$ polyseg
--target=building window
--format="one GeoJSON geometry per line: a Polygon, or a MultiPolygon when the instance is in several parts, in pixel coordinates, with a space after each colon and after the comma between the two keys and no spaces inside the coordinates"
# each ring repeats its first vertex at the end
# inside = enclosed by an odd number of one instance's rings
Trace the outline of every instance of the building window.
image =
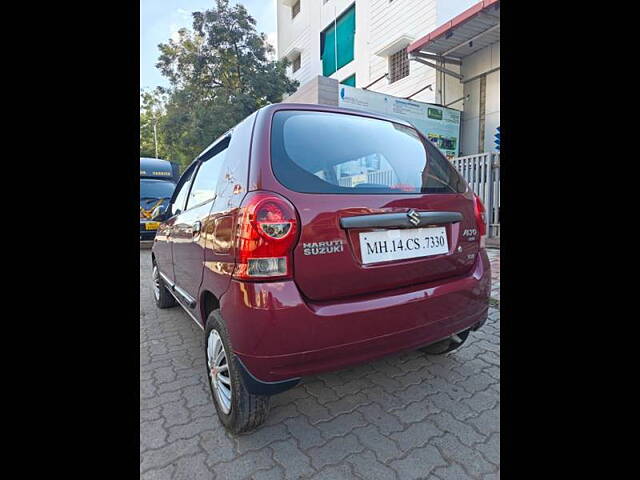
{"type": "Polygon", "coordinates": [[[300,11],[300,0],[298,0],[292,7],[292,19],[296,17],[300,11]]]}
{"type": "Polygon", "coordinates": [[[351,62],[354,58],[355,24],[355,4],[345,12],[333,23],[320,34],[321,59],[323,66],[323,76],[329,76],[339,69],[351,62]]]}
{"type": "Polygon", "coordinates": [[[294,73],[300,69],[301,65],[301,54],[297,54],[297,55],[292,61],[292,70],[294,73]]]}
{"type": "Polygon", "coordinates": [[[389,83],[392,83],[405,77],[409,76],[409,66],[410,64],[407,52],[407,47],[393,54],[389,58],[389,83]]]}
{"type": "Polygon", "coordinates": [[[348,85],[354,87],[356,86],[356,74],[353,74],[342,81],[339,83],[346,85],[348,85]]]}

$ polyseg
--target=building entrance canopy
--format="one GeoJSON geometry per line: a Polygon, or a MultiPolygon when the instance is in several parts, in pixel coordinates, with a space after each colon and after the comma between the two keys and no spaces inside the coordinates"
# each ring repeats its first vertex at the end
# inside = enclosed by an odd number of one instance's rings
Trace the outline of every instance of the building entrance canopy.
{"type": "Polygon", "coordinates": [[[463,77],[458,73],[446,68],[445,64],[461,65],[462,59],[500,40],[500,0],[484,0],[476,4],[428,34],[409,45],[407,51],[411,59],[435,68],[457,78],[462,81],[463,77]]]}

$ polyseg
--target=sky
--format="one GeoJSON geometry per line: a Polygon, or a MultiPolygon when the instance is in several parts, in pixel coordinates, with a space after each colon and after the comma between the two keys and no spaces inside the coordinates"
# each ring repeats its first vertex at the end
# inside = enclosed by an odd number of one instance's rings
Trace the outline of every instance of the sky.
{"type": "MultiPolygon", "coordinates": [[[[195,11],[202,11],[213,8],[214,0],[140,0],[140,88],[154,88],[158,86],[168,87],[168,83],[155,66],[159,55],[158,44],[167,42],[181,28],[186,27],[191,29],[192,25],[191,13],[195,11]]],[[[276,35],[276,0],[230,0],[231,4],[241,3],[246,7],[249,13],[256,21],[256,30],[267,34],[275,49],[276,35]]]]}

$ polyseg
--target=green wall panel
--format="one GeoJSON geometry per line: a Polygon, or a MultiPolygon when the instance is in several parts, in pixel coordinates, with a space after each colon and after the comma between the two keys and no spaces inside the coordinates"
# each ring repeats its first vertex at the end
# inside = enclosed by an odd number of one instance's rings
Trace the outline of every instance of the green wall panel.
{"type": "Polygon", "coordinates": [[[355,35],[355,4],[338,18],[335,25],[332,25],[321,34],[322,49],[321,56],[323,67],[323,76],[329,76],[338,69],[353,61],[354,57],[355,35]]]}

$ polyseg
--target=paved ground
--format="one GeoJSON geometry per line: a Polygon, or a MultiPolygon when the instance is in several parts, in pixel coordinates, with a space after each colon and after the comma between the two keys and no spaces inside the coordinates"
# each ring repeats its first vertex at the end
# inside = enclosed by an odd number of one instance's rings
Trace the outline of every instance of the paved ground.
{"type": "MultiPolygon", "coordinates": [[[[416,352],[402,354],[359,367],[309,378],[301,385],[273,398],[271,413],[265,426],[253,433],[235,438],[225,432],[218,420],[208,390],[202,346],[202,330],[178,307],[163,311],[155,309],[150,288],[150,251],[140,250],[140,471],[142,479],[367,479],[482,479],[499,478],[500,402],[500,321],[498,308],[491,308],[489,320],[481,331],[472,333],[463,349],[443,357],[428,357],[416,352]]],[[[496,286],[491,296],[499,300],[499,250],[490,250],[496,286]]]]}

